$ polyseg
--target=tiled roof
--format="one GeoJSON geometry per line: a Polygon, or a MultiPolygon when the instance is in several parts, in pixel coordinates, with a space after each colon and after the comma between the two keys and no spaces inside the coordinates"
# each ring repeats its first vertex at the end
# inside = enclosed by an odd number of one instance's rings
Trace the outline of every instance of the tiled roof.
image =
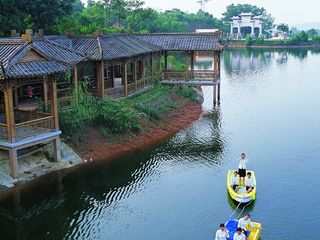
{"type": "Polygon", "coordinates": [[[102,56],[100,52],[99,47],[98,39],[94,37],[74,37],[76,38],[72,38],[72,46],[74,50],[84,53],[90,60],[95,60],[95,61],[103,59],[102,58],[102,56]]]}
{"type": "Polygon", "coordinates": [[[99,40],[102,51],[104,61],[105,60],[110,60],[133,57],[144,54],[161,51],[160,47],[145,41],[133,35],[113,35],[109,36],[103,36],[99,37],[99,40]]]}
{"type": "Polygon", "coordinates": [[[83,60],[85,57],[83,53],[77,52],[67,47],[56,42],[51,41],[47,40],[38,40],[33,42],[33,46],[40,52],[44,55],[50,58],[66,64],[75,64],[83,60]]]}
{"type": "Polygon", "coordinates": [[[53,60],[48,59],[40,52],[34,47],[32,43],[15,41],[8,41],[0,38],[0,79],[15,77],[34,76],[39,75],[56,73],[60,72],[65,71],[68,67],[61,64],[53,60]],[[38,60],[32,59],[27,61],[19,62],[30,50],[33,50],[44,57],[38,60]]]}
{"type": "Polygon", "coordinates": [[[161,47],[165,50],[170,51],[222,51],[224,47],[220,42],[220,36],[212,33],[162,33],[158,34],[153,34],[137,35],[139,38],[161,47]]]}
{"type": "Polygon", "coordinates": [[[27,62],[17,63],[10,66],[6,74],[7,77],[11,78],[22,77],[26,77],[26,76],[30,77],[40,75],[52,74],[65,71],[69,68],[68,67],[59,63],[52,61],[29,61],[27,62]]]}

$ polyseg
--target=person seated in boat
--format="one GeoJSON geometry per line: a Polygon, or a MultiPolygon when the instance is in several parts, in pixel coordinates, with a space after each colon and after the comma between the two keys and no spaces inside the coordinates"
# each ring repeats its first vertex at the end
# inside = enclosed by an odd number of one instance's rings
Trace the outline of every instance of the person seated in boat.
{"type": "Polygon", "coordinates": [[[251,175],[251,172],[249,172],[248,171],[247,176],[245,180],[245,184],[247,192],[250,193],[255,187],[254,180],[251,175]]]}
{"type": "Polygon", "coordinates": [[[238,228],[241,228],[243,233],[244,233],[247,237],[248,233],[246,230],[247,226],[250,226],[255,229],[257,227],[251,222],[250,215],[246,213],[244,217],[239,219],[238,222],[238,228]]]}
{"type": "Polygon", "coordinates": [[[239,186],[238,183],[238,178],[239,180],[238,176],[238,172],[236,171],[234,171],[234,174],[231,178],[231,186],[235,192],[237,190],[235,189],[239,186]]]}
{"type": "Polygon", "coordinates": [[[239,175],[240,182],[239,183],[240,185],[244,185],[245,183],[246,172],[247,164],[248,161],[246,157],[245,153],[241,153],[240,158],[237,159],[237,161],[239,161],[238,171],[239,175]]]}
{"type": "Polygon", "coordinates": [[[243,233],[241,228],[239,227],[238,227],[233,237],[233,240],[246,240],[246,235],[243,233]]]}
{"type": "Polygon", "coordinates": [[[224,224],[222,222],[220,225],[220,229],[218,229],[216,233],[215,240],[227,240],[228,237],[229,239],[229,233],[224,224]]]}

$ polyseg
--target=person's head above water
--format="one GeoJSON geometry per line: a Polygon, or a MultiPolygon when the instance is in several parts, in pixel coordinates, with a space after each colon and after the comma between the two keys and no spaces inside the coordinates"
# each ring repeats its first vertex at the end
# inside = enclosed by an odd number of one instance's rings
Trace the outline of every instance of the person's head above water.
{"type": "Polygon", "coordinates": [[[222,230],[225,229],[225,226],[222,222],[220,225],[220,229],[222,230]]]}
{"type": "Polygon", "coordinates": [[[240,157],[241,155],[241,159],[245,159],[246,156],[245,153],[241,153],[240,157]]]}

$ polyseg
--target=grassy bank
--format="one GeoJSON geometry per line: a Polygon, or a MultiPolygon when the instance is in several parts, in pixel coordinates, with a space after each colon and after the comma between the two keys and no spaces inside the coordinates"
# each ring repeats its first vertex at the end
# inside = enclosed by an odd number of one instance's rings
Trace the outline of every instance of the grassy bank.
{"type": "Polygon", "coordinates": [[[191,100],[196,101],[197,95],[194,89],[187,87],[177,87],[156,85],[148,90],[132,97],[118,100],[104,99],[97,99],[87,92],[83,86],[78,89],[79,95],[77,102],[74,98],[71,102],[70,107],[61,110],[59,118],[60,120],[60,127],[63,133],[63,138],[68,141],[74,143],[78,143],[92,128],[97,129],[105,136],[116,135],[127,133],[136,133],[149,122],[155,122],[161,119],[169,110],[178,108],[183,105],[184,100],[191,100]]]}

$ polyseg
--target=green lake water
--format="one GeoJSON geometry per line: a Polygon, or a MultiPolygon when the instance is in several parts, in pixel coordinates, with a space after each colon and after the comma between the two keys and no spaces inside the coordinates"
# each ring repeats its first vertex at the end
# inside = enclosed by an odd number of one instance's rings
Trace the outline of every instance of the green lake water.
{"type": "MultiPolygon", "coordinates": [[[[85,167],[67,174],[60,172],[19,190],[13,192],[0,202],[0,239],[94,239],[129,240],[214,239],[214,234],[221,222],[225,222],[237,205],[227,195],[226,184],[227,170],[237,168],[236,159],[241,152],[245,152],[249,160],[248,167],[255,170],[257,181],[257,200],[245,210],[256,221],[263,224],[261,240],[274,240],[317,239],[318,233],[320,206],[319,202],[320,196],[320,96],[320,53],[313,50],[244,50],[224,51],[222,62],[221,106],[212,108],[212,87],[203,87],[205,100],[203,104],[204,114],[200,120],[170,139],[152,147],[110,162],[85,167]]],[[[199,66],[209,66],[210,64],[203,62],[199,66]]]]}

